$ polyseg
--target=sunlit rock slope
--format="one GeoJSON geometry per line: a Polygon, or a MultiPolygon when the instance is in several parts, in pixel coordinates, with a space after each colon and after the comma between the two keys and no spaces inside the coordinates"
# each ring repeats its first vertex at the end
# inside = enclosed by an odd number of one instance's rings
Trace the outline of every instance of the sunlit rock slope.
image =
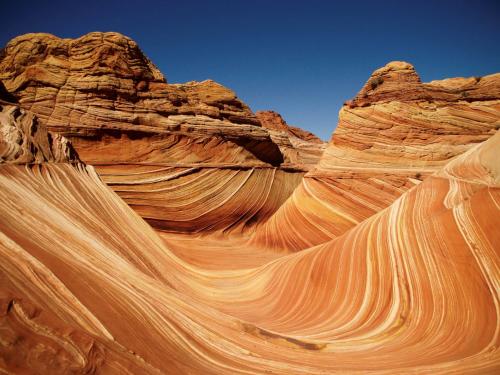
{"type": "Polygon", "coordinates": [[[238,269],[238,263],[229,271],[211,271],[188,264],[174,255],[154,231],[105,184],[90,166],[53,163],[0,166],[0,251],[2,258],[0,265],[0,368],[9,373],[173,373],[216,374],[433,373],[496,373],[500,368],[499,343],[499,281],[500,169],[498,156],[500,134],[470,150],[397,199],[393,204],[335,239],[317,247],[271,261],[256,268],[238,269]]]}
{"type": "Polygon", "coordinates": [[[0,59],[0,179],[0,372],[18,374],[492,374],[500,373],[500,132],[500,75],[422,83],[410,64],[395,61],[376,71],[357,96],[340,110],[339,125],[316,166],[323,145],[311,135],[288,126],[276,112],[252,113],[231,91],[211,81],[170,85],[132,40],[115,33],[94,33],[72,40],[31,33],[9,42],[0,59]]]}
{"type": "Polygon", "coordinates": [[[412,65],[404,62],[392,62],[375,71],[357,96],[346,103],[340,111],[338,125],[318,165],[307,174],[292,196],[255,236],[254,243],[286,251],[295,251],[319,244],[338,236],[390,204],[405,191],[419,183],[450,160],[492,136],[500,127],[500,74],[471,78],[458,78],[422,83],[412,65]]]}

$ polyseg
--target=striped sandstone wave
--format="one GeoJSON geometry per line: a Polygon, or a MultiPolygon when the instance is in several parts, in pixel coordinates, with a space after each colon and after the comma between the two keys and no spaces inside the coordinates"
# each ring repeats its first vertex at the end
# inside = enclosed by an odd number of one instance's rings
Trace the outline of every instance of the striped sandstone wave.
{"type": "Polygon", "coordinates": [[[27,166],[2,165],[0,176],[2,276],[2,366],[8,371],[84,372],[90,369],[112,372],[247,373],[402,373],[494,373],[500,367],[498,327],[499,311],[499,232],[494,230],[500,223],[500,167],[496,158],[500,140],[500,134],[458,158],[395,201],[392,205],[332,241],[299,253],[283,257],[253,269],[226,271],[210,271],[191,266],[173,255],[150,227],[98,178],[92,167],[51,164],[27,166]]]}
{"type": "Polygon", "coordinates": [[[422,83],[410,64],[395,61],[376,71],[357,96],[341,109],[338,127],[317,166],[312,168],[323,147],[313,136],[286,125],[279,115],[267,112],[256,116],[229,90],[211,81],[170,85],[132,40],[115,33],[93,33],[77,39],[61,39],[45,34],[30,34],[11,40],[0,60],[0,76],[7,90],[0,91],[0,230],[0,373],[217,374],[497,374],[500,370],[500,163],[500,88],[499,75],[422,83]]]}
{"type": "Polygon", "coordinates": [[[93,165],[110,186],[157,229],[179,233],[244,231],[248,228],[267,220],[290,195],[304,173],[316,163],[324,146],[312,135],[298,129],[284,137],[273,137],[251,110],[234,92],[211,80],[181,84],[169,84],[164,76],[142,52],[134,41],[118,33],[100,33],[96,32],[74,39],[63,39],[47,34],[26,34],[13,39],[7,44],[0,59],[0,78],[5,88],[5,94],[20,107],[31,112],[52,133],[62,136],[70,142],[83,162],[93,165]]]}
{"type": "Polygon", "coordinates": [[[357,96],[351,101],[346,102],[339,114],[339,123],[317,166],[307,173],[298,189],[267,223],[257,230],[253,243],[283,251],[296,251],[320,244],[338,236],[389,205],[403,193],[459,155],[489,138],[500,128],[500,74],[471,78],[458,78],[422,83],[412,65],[402,62],[392,62],[375,71],[357,96]]]}

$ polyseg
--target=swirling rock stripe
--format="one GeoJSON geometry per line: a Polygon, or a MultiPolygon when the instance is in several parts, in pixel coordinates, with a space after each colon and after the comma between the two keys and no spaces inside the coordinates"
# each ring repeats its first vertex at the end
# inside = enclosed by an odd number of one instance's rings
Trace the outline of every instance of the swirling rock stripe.
{"type": "MultiPolygon", "coordinates": [[[[324,373],[495,373],[500,369],[499,328],[500,231],[495,230],[500,224],[500,168],[496,154],[500,140],[500,134],[469,152],[397,199],[394,203],[337,238],[319,246],[277,259],[252,270],[209,271],[194,267],[176,257],[142,219],[100,181],[93,169],[60,165],[32,167],[2,166],[0,176],[2,276],[9,288],[1,324],[18,333],[21,322],[32,344],[27,344],[37,361],[19,361],[36,370],[72,363],[75,372],[92,362],[97,369],[106,368],[111,372],[140,368],[145,373],[165,372],[230,374],[241,373],[319,374],[324,373]],[[89,340],[105,355],[88,354],[89,340]],[[29,314],[29,305],[38,306],[40,314],[29,314]],[[65,347],[65,352],[49,349],[56,344],[65,347]],[[46,344],[44,336],[50,336],[55,344],[46,344]],[[52,361],[63,356],[66,360],[52,361]]],[[[8,370],[15,360],[0,362],[8,370]]],[[[22,345],[22,341],[10,340],[8,346],[22,345]]]]}
{"type": "Polygon", "coordinates": [[[415,178],[415,171],[388,172],[382,169],[365,169],[355,172],[339,169],[322,173],[318,171],[308,173],[291,196],[267,222],[257,228],[252,238],[251,242],[257,246],[283,252],[298,251],[326,242],[341,235],[361,222],[386,207],[407,190],[421,182],[415,178]]]}
{"type": "Polygon", "coordinates": [[[302,178],[303,172],[289,172],[275,168],[241,168],[240,166],[196,167],[191,168],[160,165],[127,165],[122,166],[112,165],[100,165],[96,167],[101,178],[131,207],[156,229],[171,232],[200,233],[227,232],[243,233],[255,225],[266,221],[283,203],[291,194],[302,178]]]}
{"type": "Polygon", "coordinates": [[[392,203],[403,193],[446,165],[450,161],[491,137],[500,127],[500,73],[478,78],[458,78],[422,83],[412,65],[402,62],[393,62],[375,72],[355,98],[344,105],[340,111],[338,125],[317,166],[308,172],[300,186],[268,222],[257,229],[252,241],[254,245],[274,249],[282,252],[302,250],[320,244],[337,237],[392,203]]]}
{"type": "Polygon", "coordinates": [[[207,270],[237,270],[253,268],[266,264],[282,256],[284,254],[269,247],[269,249],[253,244],[250,239],[252,231],[249,231],[250,235],[238,235],[234,232],[224,233],[212,233],[208,235],[205,233],[196,234],[188,233],[183,234],[174,232],[156,231],[164,241],[169,250],[182,260],[191,265],[207,270]]]}

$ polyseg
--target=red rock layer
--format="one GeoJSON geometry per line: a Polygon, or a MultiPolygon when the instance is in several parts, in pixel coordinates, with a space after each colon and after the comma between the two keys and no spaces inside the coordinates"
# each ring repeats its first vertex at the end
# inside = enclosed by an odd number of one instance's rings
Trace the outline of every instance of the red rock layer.
{"type": "Polygon", "coordinates": [[[154,100],[152,84],[166,85],[153,66],[118,34],[91,34],[75,41],[39,42],[34,35],[10,44],[0,65],[9,93],[40,114],[41,128],[32,115],[12,105],[2,105],[0,116],[0,291],[0,371],[8,373],[69,373],[290,374],[499,373],[500,282],[500,174],[497,75],[475,80],[471,101],[462,99],[463,79],[422,84],[407,63],[392,63],[374,74],[377,84],[368,83],[356,99],[341,110],[339,127],[320,163],[284,203],[302,175],[271,166],[264,159],[272,160],[267,130],[223,117],[182,113],[180,131],[158,125],[155,109],[136,124],[120,116],[136,112],[142,93],[124,100],[120,87],[139,77],[154,100]],[[99,84],[90,90],[74,89],[70,101],[58,96],[68,82],[55,87],[57,101],[51,95],[62,65],[62,71],[92,71],[90,81],[115,82],[111,103],[98,95],[99,84]],[[73,161],[67,140],[53,140],[43,125],[68,132],[78,151],[98,169],[73,161]],[[197,234],[158,234],[136,211],[159,229],[197,234]],[[72,120],[73,111],[79,119],[89,113],[89,123],[72,120]],[[254,237],[248,237],[252,225],[259,225],[254,237]],[[32,60],[36,68],[24,69],[32,60]],[[214,231],[218,236],[201,236],[214,231]]]}
{"type": "Polygon", "coordinates": [[[356,97],[344,105],[339,114],[339,123],[317,166],[306,175],[301,185],[275,215],[256,232],[253,244],[285,251],[295,251],[319,244],[336,237],[387,206],[404,192],[457,156],[490,137],[500,128],[500,73],[480,78],[456,78],[422,84],[412,65],[402,62],[392,62],[383,68],[376,70],[356,97]],[[290,225],[283,226],[283,221],[290,225]]]}
{"type": "Polygon", "coordinates": [[[494,229],[500,225],[500,167],[497,155],[500,134],[464,154],[395,201],[392,205],[335,239],[317,247],[272,261],[258,268],[227,271],[207,271],[187,264],[172,254],[150,227],[99,179],[91,167],[55,164],[29,167],[0,165],[0,251],[1,305],[0,324],[2,334],[0,367],[5,371],[62,373],[91,371],[108,372],[235,374],[243,373],[311,374],[334,373],[497,373],[500,367],[498,323],[499,319],[500,233],[494,229]]]}
{"type": "Polygon", "coordinates": [[[134,172],[115,165],[108,166],[100,165],[95,168],[103,180],[109,186],[131,207],[154,227],[160,230],[172,232],[203,233],[221,232],[245,233],[256,224],[266,221],[287,199],[302,179],[303,174],[284,171],[276,168],[251,168],[243,169],[237,166],[230,167],[216,166],[209,168],[168,166],[163,164],[153,165],[134,165],[134,172]]]}
{"type": "Polygon", "coordinates": [[[291,126],[287,124],[280,114],[274,111],[257,111],[255,114],[262,124],[262,126],[270,130],[274,130],[288,133],[291,136],[310,142],[320,144],[324,142],[322,140],[312,133],[297,127],[291,126]]]}
{"type": "MultiPolygon", "coordinates": [[[[227,149],[242,147],[245,155],[235,158],[235,152],[226,154],[226,162],[242,162],[246,158],[251,162],[262,165],[267,163],[278,165],[283,161],[277,146],[270,140],[268,132],[261,128],[259,122],[246,105],[239,100],[232,91],[212,81],[194,82],[183,84],[167,84],[165,78],[143,54],[135,42],[117,33],[91,33],[77,39],[61,39],[48,34],[28,34],[15,38],[6,45],[0,65],[0,77],[9,93],[19,100],[20,105],[36,114],[49,129],[68,136],[78,150],[79,143],[92,140],[98,152],[106,147],[106,152],[113,153],[113,136],[123,141],[119,144],[134,150],[136,143],[125,144],[127,140],[155,136],[152,141],[169,144],[165,148],[171,147],[181,138],[189,138],[183,142],[205,144],[216,141],[224,143],[227,149]]],[[[187,162],[203,162],[212,158],[220,163],[221,156],[216,147],[211,155],[208,147],[201,160],[192,157],[187,162]]],[[[128,158],[122,153],[116,157],[121,161],[128,158]]],[[[164,160],[171,163],[172,157],[167,153],[164,160]]],[[[177,155],[175,162],[185,161],[177,155]]],[[[186,153],[180,142],[180,153],[186,153]]],[[[130,155],[127,160],[134,159],[134,155],[130,155]]]]}
{"type": "Polygon", "coordinates": [[[423,84],[411,64],[400,62],[392,62],[375,72],[357,96],[343,107],[339,115],[339,126],[331,140],[322,168],[339,165],[355,166],[367,164],[412,167],[441,166],[453,157],[462,153],[474,145],[487,139],[499,128],[500,106],[500,73],[478,78],[457,78],[423,84]],[[380,82],[373,87],[371,82],[380,82]]]}

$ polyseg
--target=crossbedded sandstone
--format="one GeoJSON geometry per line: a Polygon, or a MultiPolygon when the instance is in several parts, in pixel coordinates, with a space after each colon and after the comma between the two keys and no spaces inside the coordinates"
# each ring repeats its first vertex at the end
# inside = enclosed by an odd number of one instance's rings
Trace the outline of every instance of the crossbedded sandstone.
{"type": "Polygon", "coordinates": [[[132,40],[118,33],[91,33],[76,39],[61,39],[48,34],[28,34],[13,39],[5,48],[0,64],[0,77],[9,96],[22,108],[36,115],[39,122],[52,132],[69,140],[83,162],[96,166],[103,179],[154,226],[164,231],[185,232],[243,230],[267,219],[291,193],[306,170],[316,163],[321,150],[313,135],[303,132],[302,139],[293,135],[293,144],[288,140],[287,152],[301,157],[289,158],[245,103],[239,100],[234,92],[211,80],[171,85],[132,40]],[[175,187],[177,196],[170,194],[175,187]]]}
{"type": "Polygon", "coordinates": [[[9,93],[19,100],[20,105],[36,114],[49,130],[57,131],[69,138],[78,151],[81,142],[87,147],[90,139],[98,151],[105,151],[117,161],[135,160],[136,156],[120,154],[115,148],[135,150],[140,143],[133,140],[145,139],[159,144],[162,152],[152,156],[154,160],[183,162],[186,157],[188,162],[244,162],[246,158],[250,163],[278,165],[283,161],[281,153],[250,109],[236,97],[234,92],[210,80],[183,84],[168,84],[165,78],[145,56],[134,41],[118,33],[91,33],[77,39],[61,39],[48,34],[29,34],[15,38],[4,48],[4,55],[0,64],[0,77],[9,93]],[[198,158],[183,148],[186,143],[205,145],[205,153],[198,158]],[[217,142],[225,145],[221,149],[212,146],[217,142]]]}
{"type": "Polygon", "coordinates": [[[491,137],[500,127],[500,73],[478,78],[458,78],[422,83],[413,66],[404,62],[392,62],[375,71],[355,98],[344,105],[340,111],[338,125],[318,164],[306,174],[301,184],[290,198],[264,226],[258,229],[254,239],[254,243],[284,251],[296,251],[322,243],[343,233],[389,205],[405,191],[414,186],[454,158],[491,137]],[[280,225],[284,222],[289,223],[285,228],[280,225]],[[305,232],[299,228],[309,228],[305,232]]]}
{"type": "Polygon", "coordinates": [[[20,164],[31,163],[56,162],[63,162],[70,163],[79,161],[78,157],[70,144],[66,138],[56,133],[47,132],[46,128],[42,125],[38,124],[37,119],[34,115],[20,108],[16,105],[0,100],[0,163],[20,164]]]}
{"type": "Polygon", "coordinates": [[[157,373],[207,373],[222,374],[275,372],[279,374],[362,373],[494,373],[499,369],[498,340],[498,312],[499,244],[500,192],[497,154],[500,134],[459,157],[406,193],[385,209],[335,239],[311,249],[280,258],[256,268],[226,271],[201,269],[176,257],[154,231],[101,181],[91,166],[60,164],[0,166],[0,205],[3,215],[0,230],[2,293],[1,297],[2,367],[9,372],[24,371],[59,373],[95,371],[157,373]]]}
{"type": "Polygon", "coordinates": [[[375,72],[359,94],[342,108],[337,129],[316,167],[310,168],[322,146],[313,136],[290,128],[275,112],[254,115],[237,100],[232,92],[212,82],[170,85],[130,39],[114,33],[93,33],[71,41],[37,33],[17,38],[8,45],[0,66],[6,89],[0,94],[0,176],[0,371],[14,373],[336,374],[457,374],[494,374],[499,372],[500,268],[500,149],[498,75],[467,79],[461,78],[422,83],[409,63],[393,62],[375,72]],[[189,91],[185,109],[209,111],[203,103],[213,95],[227,107],[220,113],[176,114],[171,121],[183,120],[179,129],[151,120],[170,117],[153,109],[136,124],[123,115],[138,112],[146,93],[157,100],[150,87],[156,84],[168,90],[189,91]],[[91,85],[86,92],[82,82],[72,82],[71,99],[58,97],[75,76],[91,85]],[[284,159],[273,166],[273,154],[284,159]],[[137,84],[136,94],[127,84],[137,84]],[[103,100],[100,84],[108,96],[103,100]]]}

